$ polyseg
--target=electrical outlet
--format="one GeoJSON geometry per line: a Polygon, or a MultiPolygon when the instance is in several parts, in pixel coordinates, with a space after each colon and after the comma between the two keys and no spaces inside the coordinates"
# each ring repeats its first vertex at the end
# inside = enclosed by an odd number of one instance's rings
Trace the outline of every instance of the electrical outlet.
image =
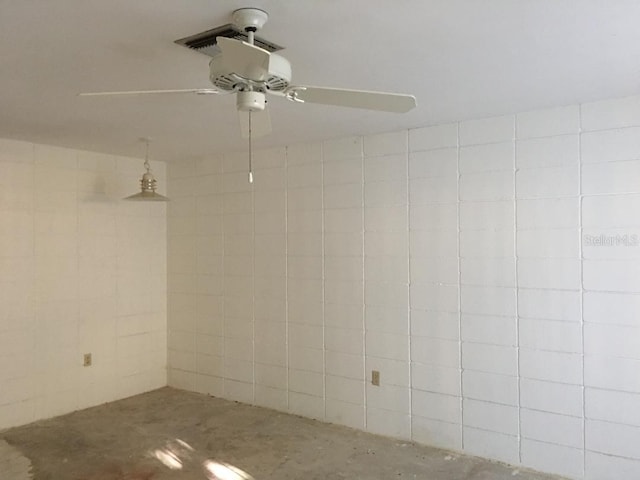
{"type": "Polygon", "coordinates": [[[375,370],[372,371],[371,379],[371,383],[375,386],[380,386],[380,372],[375,370]]]}
{"type": "Polygon", "coordinates": [[[86,353],[88,354],[84,354],[83,359],[83,366],[87,367],[92,365],[92,354],[90,353],[86,353]]]}

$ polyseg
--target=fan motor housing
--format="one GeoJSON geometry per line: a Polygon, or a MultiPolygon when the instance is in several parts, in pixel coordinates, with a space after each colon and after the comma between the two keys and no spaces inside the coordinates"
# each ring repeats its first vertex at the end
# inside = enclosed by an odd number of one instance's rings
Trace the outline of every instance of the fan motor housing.
{"type": "Polygon", "coordinates": [[[259,90],[275,92],[283,92],[290,85],[291,79],[291,65],[287,59],[277,54],[271,53],[269,60],[269,71],[267,77],[258,81],[254,80],[245,79],[230,70],[225,66],[223,55],[219,54],[213,57],[209,63],[210,73],[209,77],[212,84],[219,89],[225,91],[240,91],[245,87],[250,86],[259,90]]]}

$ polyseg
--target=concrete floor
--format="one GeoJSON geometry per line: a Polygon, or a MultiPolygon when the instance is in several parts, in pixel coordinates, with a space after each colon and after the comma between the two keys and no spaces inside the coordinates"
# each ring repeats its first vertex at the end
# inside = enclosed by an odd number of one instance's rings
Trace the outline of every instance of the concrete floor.
{"type": "Polygon", "coordinates": [[[0,479],[5,480],[145,480],[183,479],[188,480],[294,479],[299,480],[382,479],[477,480],[546,480],[557,478],[436,449],[382,437],[269,410],[168,388],[164,388],[153,392],[63,416],[0,432],[0,479]]]}

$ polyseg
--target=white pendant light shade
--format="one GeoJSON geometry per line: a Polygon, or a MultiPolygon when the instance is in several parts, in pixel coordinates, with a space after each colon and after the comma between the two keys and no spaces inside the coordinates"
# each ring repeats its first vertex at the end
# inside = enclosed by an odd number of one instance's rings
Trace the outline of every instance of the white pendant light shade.
{"type": "Polygon", "coordinates": [[[124,200],[135,201],[168,201],[168,198],[156,192],[157,182],[151,170],[148,159],[149,139],[144,139],[146,143],[146,151],[144,164],[146,171],[143,175],[140,184],[141,191],[137,193],[124,198],[124,200]]]}

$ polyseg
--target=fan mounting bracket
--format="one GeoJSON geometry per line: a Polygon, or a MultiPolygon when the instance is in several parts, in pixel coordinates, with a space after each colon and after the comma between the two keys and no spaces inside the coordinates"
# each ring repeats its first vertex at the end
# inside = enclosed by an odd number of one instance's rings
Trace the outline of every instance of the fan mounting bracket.
{"type": "Polygon", "coordinates": [[[232,16],[234,24],[243,31],[248,32],[255,32],[261,29],[268,20],[268,15],[265,11],[255,8],[242,8],[234,11],[232,16]]]}

